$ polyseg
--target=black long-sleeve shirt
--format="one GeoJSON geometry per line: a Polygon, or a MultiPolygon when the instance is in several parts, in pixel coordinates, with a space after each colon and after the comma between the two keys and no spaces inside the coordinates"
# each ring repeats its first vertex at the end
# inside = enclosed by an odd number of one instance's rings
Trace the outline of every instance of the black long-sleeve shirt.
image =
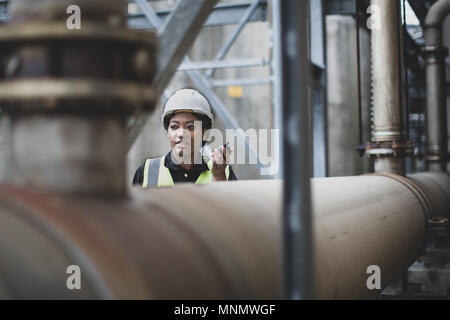
{"type": "MultiPolygon", "coordinates": [[[[208,165],[204,162],[202,157],[202,163],[193,165],[190,170],[186,170],[179,165],[174,163],[171,156],[171,150],[165,157],[164,161],[164,165],[168,168],[171,174],[174,183],[186,182],[190,182],[195,183],[202,172],[209,169],[208,165]]],[[[134,185],[142,185],[144,178],[144,170],[145,162],[136,171],[132,183],[134,185]]],[[[238,180],[232,169],[229,165],[229,181],[234,180],[238,180]]]]}

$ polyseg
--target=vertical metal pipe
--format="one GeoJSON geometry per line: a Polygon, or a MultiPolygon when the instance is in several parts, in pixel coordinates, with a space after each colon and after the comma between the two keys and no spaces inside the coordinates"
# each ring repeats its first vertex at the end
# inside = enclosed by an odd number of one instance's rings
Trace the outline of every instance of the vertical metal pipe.
{"type": "Polygon", "coordinates": [[[426,153],[426,166],[428,171],[445,172],[447,167],[447,142],[447,117],[446,94],[445,71],[445,58],[447,51],[443,46],[443,22],[445,18],[450,12],[450,0],[440,0],[432,6],[427,15],[425,22],[425,45],[424,52],[426,56],[427,97],[427,111],[426,130],[427,134],[426,153]]]}
{"type": "Polygon", "coordinates": [[[283,289],[284,297],[288,299],[310,299],[314,297],[313,292],[312,234],[310,184],[311,170],[309,113],[308,96],[309,66],[307,51],[307,31],[308,1],[287,0],[280,2],[281,22],[281,45],[282,59],[283,113],[282,117],[285,128],[283,132],[284,176],[283,209],[282,237],[283,241],[282,259],[283,269],[283,289]]]}
{"type": "Polygon", "coordinates": [[[401,84],[401,69],[399,31],[400,33],[400,2],[397,0],[371,0],[372,6],[378,8],[381,21],[380,28],[373,28],[372,33],[373,84],[374,120],[373,142],[380,144],[385,144],[377,152],[373,152],[377,157],[375,161],[375,171],[380,172],[404,174],[404,158],[395,154],[392,149],[392,142],[402,142],[404,138],[402,134],[402,107],[401,84]]]}
{"type": "Polygon", "coordinates": [[[381,20],[381,29],[374,28],[372,31],[372,36],[374,83],[374,105],[375,127],[373,135],[374,141],[398,141],[401,137],[400,101],[399,82],[400,82],[399,65],[400,63],[398,54],[399,50],[398,36],[399,28],[398,29],[399,4],[397,0],[372,0],[372,5],[377,6],[380,10],[381,20]]]}
{"type": "Polygon", "coordinates": [[[445,90],[443,78],[444,72],[444,65],[427,58],[426,76],[429,81],[427,81],[427,101],[426,124],[427,141],[426,146],[426,169],[429,171],[440,172],[445,172],[446,170],[447,137],[446,122],[447,119],[445,102],[446,98],[444,94],[445,90]]]}

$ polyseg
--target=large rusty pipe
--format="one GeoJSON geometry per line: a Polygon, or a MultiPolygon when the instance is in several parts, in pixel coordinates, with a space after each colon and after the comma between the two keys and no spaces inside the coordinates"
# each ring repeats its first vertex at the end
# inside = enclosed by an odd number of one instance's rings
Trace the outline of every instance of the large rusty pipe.
{"type": "Polygon", "coordinates": [[[404,141],[402,118],[401,77],[401,56],[399,53],[401,48],[400,33],[400,1],[386,0],[372,0],[371,5],[379,10],[380,24],[372,29],[372,63],[374,126],[372,137],[372,143],[378,146],[369,150],[369,153],[375,157],[375,172],[392,173],[403,175],[405,171],[404,155],[394,150],[393,144],[404,141]]]}
{"type": "MultiPolygon", "coordinates": [[[[188,185],[148,190],[132,189],[131,199],[121,199],[110,202],[96,198],[65,196],[9,187],[0,189],[0,235],[4,237],[0,244],[4,253],[0,262],[0,284],[4,284],[3,294],[7,297],[18,298],[60,297],[174,299],[280,299],[280,234],[282,181],[241,181],[203,186],[188,185]],[[79,292],[68,291],[65,286],[64,267],[70,264],[79,265],[86,275],[83,289],[79,292]],[[37,280],[31,291],[30,283],[37,280]]],[[[427,220],[433,209],[424,195],[432,190],[421,190],[417,184],[399,176],[372,176],[312,179],[315,259],[315,292],[318,299],[348,299],[377,297],[381,290],[368,290],[368,266],[377,265],[381,270],[382,289],[414,261],[426,244],[427,220]]]]}
{"type": "Polygon", "coordinates": [[[424,52],[426,56],[427,99],[426,124],[427,139],[426,144],[426,165],[428,170],[436,172],[447,172],[448,139],[447,134],[447,109],[445,71],[445,57],[449,52],[443,45],[443,22],[450,12],[450,0],[439,0],[430,9],[425,20],[424,32],[425,38],[425,45],[424,52]]]}

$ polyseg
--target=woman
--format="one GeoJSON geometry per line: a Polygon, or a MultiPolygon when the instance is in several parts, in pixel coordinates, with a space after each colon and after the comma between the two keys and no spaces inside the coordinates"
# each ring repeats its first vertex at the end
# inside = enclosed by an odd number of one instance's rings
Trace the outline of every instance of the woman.
{"type": "Polygon", "coordinates": [[[201,149],[204,145],[203,137],[205,132],[213,127],[213,118],[208,101],[197,90],[183,89],[174,93],[167,102],[161,119],[167,132],[169,142],[172,150],[163,157],[154,159],[146,159],[143,164],[137,170],[133,179],[133,185],[140,185],[144,187],[157,187],[170,186],[180,182],[192,182],[198,184],[205,184],[215,181],[238,180],[227,162],[232,150],[227,151],[223,146],[218,149],[214,149],[209,156],[209,161],[205,162],[201,149]],[[195,125],[195,122],[201,122],[201,126],[195,125]]]}

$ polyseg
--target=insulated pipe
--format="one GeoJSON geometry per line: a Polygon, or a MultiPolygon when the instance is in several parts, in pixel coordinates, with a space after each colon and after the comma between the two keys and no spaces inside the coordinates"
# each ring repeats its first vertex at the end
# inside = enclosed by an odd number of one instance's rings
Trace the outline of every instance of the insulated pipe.
{"type": "Polygon", "coordinates": [[[433,5],[430,9],[425,20],[424,32],[425,36],[426,71],[427,83],[427,110],[426,114],[427,118],[426,125],[427,130],[426,157],[426,163],[428,171],[442,172],[446,172],[447,168],[447,156],[448,152],[447,139],[447,117],[445,69],[445,57],[448,53],[447,49],[443,47],[443,23],[447,15],[450,14],[450,0],[440,0],[433,5]]]}
{"type": "MultiPolygon", "coordinates": [[[[282,182],[270,180],[217,183],[206,186],[187,185],[146,190],[136,188],[131,191],[131,199],[103,200],[96,197],[66,196],[21,188],[1,187],[0,192],[0,294],[7,298],[86,298],[90,299],[121,298],[156,299],[280,299],[282,182]],[[66,269],[69,264],[81,267],[82,289],[70,291],[66,286],[66,269]]],[[[377,298],[381,290],[368,290],[368,268],[375,265],[381,268],[381,289],[389,284],[420,254],[426,243],[427,217],[432,209],[422,193],[415,184],[399,176],[370,176],[315,179],[311,181],[314,225],[315,269],[315,291],[317,299],[342,299],[377,298]]]]}
{"type": "Polygon", "coordinates": [[[391,0],[371,0],[372,8],[378,8],[379,26],[372,28],[372,65],[373,87],[374,126],[373,133],[372,142],[379,145],[375,148],[371,148],[369,153],[376,157],[375,162],[375,172],[395,173],[403,175],[405,171],[405,165],[403,156],[395,154],[392,144],[396,142],[403,142],[404,136],[402,132],[401,71],[400,44],[400,2],[391,0]]]}

